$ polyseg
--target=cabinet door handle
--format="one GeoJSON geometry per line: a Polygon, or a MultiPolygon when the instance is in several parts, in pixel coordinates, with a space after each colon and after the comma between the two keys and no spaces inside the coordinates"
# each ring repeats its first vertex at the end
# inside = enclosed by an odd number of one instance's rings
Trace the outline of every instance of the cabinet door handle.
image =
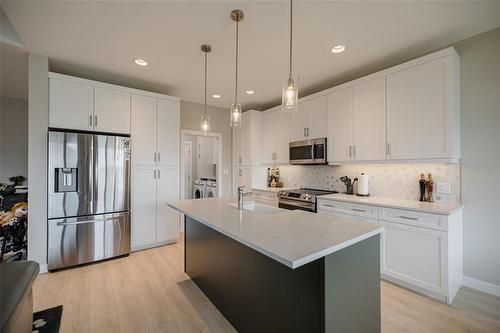
{"type": "Polygon", "coordinates": [[[92,122],[93,117],[91,114],[89,117],[89,125],[92,126],[93,124],[93,120],[92,122]]]}
{"type": "Polygon", "coordinates": [[[352,157],[352,146],[349,146],[349,157],[352,157]]]}
{"type": "Polygon", "coordinates": [[[238,160],[239,160],[239,164],[242,164],[242,157],[240,156],[238,160]]]}
{"type": "Polygon", "coordinates": [[[309,129],[307,126],[306,130],[306,134],[308,134],[305,136],[309,137],[309,129]]]}
{"type": "Polygon", "coordinates": [[[154,157],[154,162],[157,162],[157,153],[155,152],[153,153],[154,157]]]}
{"type": "Polygon", "coordinates": [[[97,127],[98,125],[98,116],[96,116],[98,115],[94,116],[94,127],[97,127]]]}
{"type": "Polygon", "coordinates": [[[399,217],[404,219],[417,221],[419,219],[415,217],[401,216],[399,217]]]}
{"type": "Polygon", "coordinates": [[[159,180],[161,177],[160,170],[157,170],[157,175],[159,180]]]}
{"type": "Polygon", "coordinates": [[[392,148],[390,143],[387,143],[387,155],[391,155],[392,149],[390,148],[392,148]]]}
{"type": "Polygon", "coordinates": [[[157,161],[160,162],[160,152],[157,152],[157,161]]]}
{"type": "Polygon", "coordinates": [[[366,210],[362,209],[352,208],[353,211],[360,212],[366,212],[366,210]]]}
{"type": "Polygon", "coordinates": [[[156,170],[154,170],[154,179],[158,178],[157,177],[156,174],[156,170]]]}
{"type": "Polygon", "coordinates": [[[306,128],[303,128],[303,136],[306,137],[306,128]]]}

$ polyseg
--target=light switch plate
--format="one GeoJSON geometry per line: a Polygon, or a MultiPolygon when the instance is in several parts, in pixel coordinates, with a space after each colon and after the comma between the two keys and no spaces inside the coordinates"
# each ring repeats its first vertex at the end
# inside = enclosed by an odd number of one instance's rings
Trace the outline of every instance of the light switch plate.
{"type": "Polygon", "coordinates": [[[436,188],[436,192],[439,193],[448,194],[452,193],[452,188],[451,183],[443,182],[438,182],[436,188]]]}

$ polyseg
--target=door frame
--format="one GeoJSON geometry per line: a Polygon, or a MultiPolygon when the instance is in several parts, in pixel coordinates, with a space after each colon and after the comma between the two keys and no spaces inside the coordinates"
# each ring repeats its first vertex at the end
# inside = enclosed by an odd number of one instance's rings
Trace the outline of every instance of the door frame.
{"type": "MultiPolygon", "coordinates": [[[[190,155],[188,168],[190,176],[192,177],[193,173],[192,157],[193,155],[193,145],[191,141],[184,141],[183,144],[183,153],[182,158],[186,158],[185,154],[186,154],[185,148],[187,147],[185,146],[189,146],[190,155]]],[[[184,185],[186,184],[186,178],[185,180],[186,174],[184,173],[183,172],[184,176],[182,179],[182,180],[184,183],[184,185]]],[[[182,197],[180,198],[183,200],[186,198],[182,197]]],[[[187,189],[188,194],[189,193],[189,189],[187,189]]],[[[192,184],[192,179],[190,179],[191,181],[192,184]]],[[[185,187],[184,188],[186,191],[185,187]]]]}
{"type": "Polygon", "coordinates": [[[185,192],[184,175],[185,171],[184,170],[185,166],[184,159],[184,151],[183,146],[186,139],[186,135],[197,136],[205,136],[215,138],[217,139],[217,148],[218,154],[216,179],[217,177],[217,193],[220,198],[222,195],[222,187],[223,182],[222,177],[222,133],[212,132],[207,132],[205,135],[202,131],[193,130],[181,129],[181,139],[180,141],[182,146],[180,150],[182,155],[180,159],[181,165],[180,164],[181,176],[181,187],[180,194],[181,198],[185,198],[185,192]]]}

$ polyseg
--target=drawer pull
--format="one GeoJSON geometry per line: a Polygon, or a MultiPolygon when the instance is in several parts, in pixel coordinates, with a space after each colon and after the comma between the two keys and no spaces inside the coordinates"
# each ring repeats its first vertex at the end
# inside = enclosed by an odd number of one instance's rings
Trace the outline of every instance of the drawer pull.
{"type": "Polygon", "coordinates": [[[415,220],[415,221],[419,219],[415,217],[401,216],[399,217],[404,219],[411,220],[415,220]]]}
{"type": "Polygon", "coordinates": [[[366,212],[366,210],[362,209],[352,208],[353,211],[360,212],[366,212]]]}
{"type": "Polygon", "coordinates": [[[322,204],[322,206],[327,207],[335,208],[335,206],[330,204],[322,204]]]}

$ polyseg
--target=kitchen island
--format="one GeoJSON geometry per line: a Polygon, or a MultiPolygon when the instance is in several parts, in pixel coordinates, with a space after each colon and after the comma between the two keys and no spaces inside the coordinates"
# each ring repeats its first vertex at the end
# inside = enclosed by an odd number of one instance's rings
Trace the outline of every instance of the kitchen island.
{"type": "Polygon", "coordinates": [[[185,214],[185,272],[239,332],[380,332],[380,235],[382,228],[344,218],[338,218],[300,211],[291,211],[258,204],[245,204],[243,211],[237,208],[235,198],[209,198],[169,202],[169,206],[185,214]]]}

